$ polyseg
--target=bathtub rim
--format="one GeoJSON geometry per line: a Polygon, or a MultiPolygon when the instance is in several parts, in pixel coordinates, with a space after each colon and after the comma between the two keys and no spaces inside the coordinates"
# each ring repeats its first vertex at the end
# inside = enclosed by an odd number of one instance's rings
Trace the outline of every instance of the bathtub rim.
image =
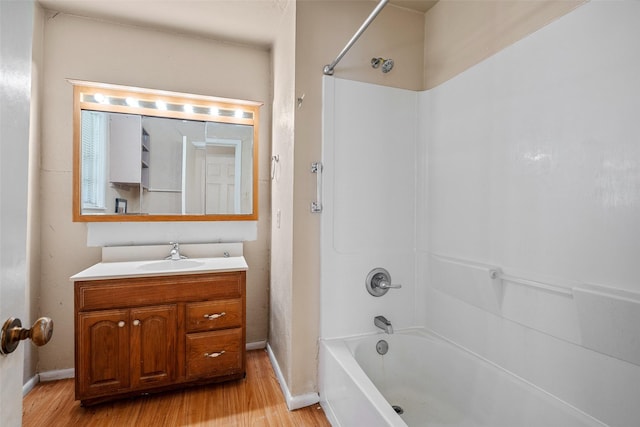
{"type": "MultiPolygon", "coordinates": [[[[385,332],[376,332],[332,338],[319,338],[320,344],[330,352],[339,365],[348,373],[356,373],[357,378],[349,374],[356,386],[373,402],[383,418],[388,422],[390,427],[403,427],[407,426],[403,419],[396,413],[388,402],[356,361],[354,352],[357,346],[356,342],[372,337],[378,337],[382,339],[389,336],[385,332]],[[362,386],[371,387],[375,392],[371,393],[362,386]],[[353,371],[346,370],[352,368],[353,371]]],[[[551,393],[511,371],[428,328],[422,327],[411,327],[396,330],[394,334],[413,336],[423,339],[441,341],[445,344],[463,352],[482,363],[486,363],[491,367],[500,371],[514,380],[534,389],[546,397],[553,400],[575,412],[577,416],[583,417],[585,421],[591,422],[594,426],[605,427],[610,427],[609,425],[551,393]]],[[[320,404],[327,411],[323,403],[325,399],[320,389],[320,404]]]]}
{"type": "MultiPolygon", "coordinates": [[[[363,394],[387,424],[390,427],[409,427],[395,411],[357,362],[350,349],[347,343],[347,339],[320,339],[320,354],[322,355],[323,349],[331,354],[334,360],[347,374],[349,378],[363,394]]],[[[333,427],[342,427],[342,423],[338,420],[332,407],[330,402],[325,397],[323,384],[325,378],[320,378],[320,404],[331,423],[333,427]]],[[[366,334],[359,337],[372,336],[376,334],[366,334]]],[[[351,339],[357,338],[359,336],[355,336],[351,339]]],[[[322,367],[320,373],[322,376],[322,367]]]]}

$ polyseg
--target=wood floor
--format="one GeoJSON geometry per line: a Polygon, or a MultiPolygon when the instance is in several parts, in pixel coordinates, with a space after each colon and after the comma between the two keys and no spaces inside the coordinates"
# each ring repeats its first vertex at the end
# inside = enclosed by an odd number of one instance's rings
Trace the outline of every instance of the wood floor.
{"type": "Polygon", "coordinates": [[[243,380],[188,389],[102,404],[87,408],[81,407],[78,401],[74,401],[74,379],[63,380],[38,384],[23,400],[23,427],[58,427],[62,426],[123,427],[134,426],[138,427],[193,426],[272,426],[276,427],[320,426],[331,427],[323,411],[318,404],[289,412],[265,350],[247,351],[247,378],[243,380]]]}

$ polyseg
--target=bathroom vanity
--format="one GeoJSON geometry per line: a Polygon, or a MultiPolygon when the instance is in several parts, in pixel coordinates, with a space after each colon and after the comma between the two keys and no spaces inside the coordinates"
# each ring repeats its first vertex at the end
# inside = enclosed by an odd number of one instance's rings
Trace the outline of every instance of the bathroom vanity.
{"type": "Polygon", "coordinates": [[[243,378],[245,374],[245,314],[246,263],[243,257],[195,259],[175,261],[151,261],[99,263],[70,278],[74,281],[75,349],[75,396],[84,406],[109,400],[195,385],[243,378]]]}

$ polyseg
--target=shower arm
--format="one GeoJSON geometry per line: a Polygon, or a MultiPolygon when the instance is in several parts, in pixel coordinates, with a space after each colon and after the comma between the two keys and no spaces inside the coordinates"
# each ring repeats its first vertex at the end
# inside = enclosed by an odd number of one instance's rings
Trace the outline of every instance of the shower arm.
{"type": "Polygon", "coordinates": [[[349,41],[333,62],[329,64],[324,66],[323,71],[324,75],[333,75],[335,67],[349,50],[355,43],[388,2],[390,0],[381,0],[376,7],[365,21],[354,35],[349,41]]]}

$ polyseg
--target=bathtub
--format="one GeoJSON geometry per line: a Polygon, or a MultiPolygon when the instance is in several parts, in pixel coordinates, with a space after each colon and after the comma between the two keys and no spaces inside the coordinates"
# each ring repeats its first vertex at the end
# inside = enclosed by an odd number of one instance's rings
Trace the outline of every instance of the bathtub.
{"type": "Polygon", "coordinates": [[[604,424],[498,367],[453,344],[423,330],[407,330],[390,335],[384,334],[369,335],[348,339],[320,340],[320,401],[333,427],[418,426],[425,427],[446,426],[469,427],[549,427],[606,426],[604,424]],[[384,356],[377,353],[376,345],[381,339],[388,343],[388,351],[384,356]]]}

